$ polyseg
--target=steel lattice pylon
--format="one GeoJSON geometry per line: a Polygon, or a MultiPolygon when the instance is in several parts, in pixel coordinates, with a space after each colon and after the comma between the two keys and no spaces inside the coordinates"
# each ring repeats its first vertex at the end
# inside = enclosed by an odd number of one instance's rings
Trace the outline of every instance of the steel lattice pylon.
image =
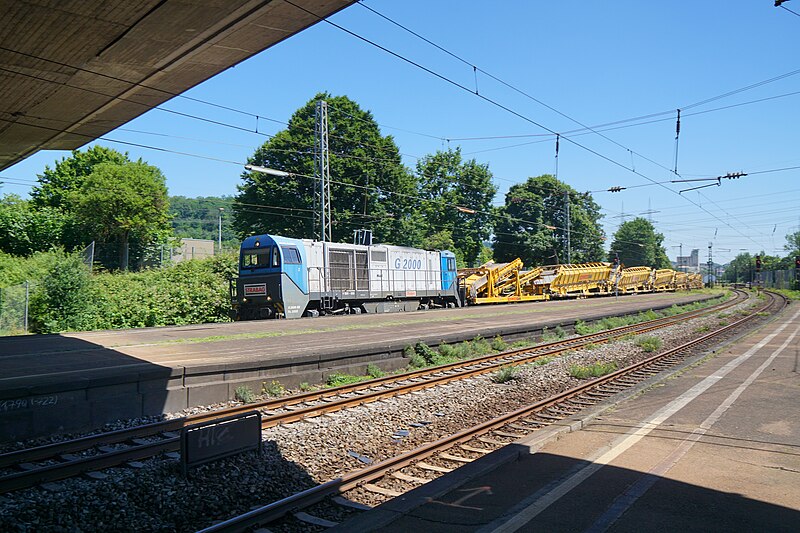
{"type": "Polygon", "coordinates": [[[331,232],[330,182],[329,150],[328,141],[328,114],[326,101],[320,100],[316,104],[315,125],[315,176],[319,181],[319,186],[315,195],[315,211],[318,204],[320,208],[320,240],[330,242],[332,241],[331,232]]]}

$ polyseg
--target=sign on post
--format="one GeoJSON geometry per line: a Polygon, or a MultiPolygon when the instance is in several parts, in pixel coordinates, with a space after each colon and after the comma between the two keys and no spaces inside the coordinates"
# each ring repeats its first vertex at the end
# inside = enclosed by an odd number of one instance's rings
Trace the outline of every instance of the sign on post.
{"type": "Polygon", "coordinates": [[[225,457],[251,450],[261,451],[261,413],[256,410],[186,427],[181,431],[181,459],[183,475],[186,476],[189,468],[225,457]]]}

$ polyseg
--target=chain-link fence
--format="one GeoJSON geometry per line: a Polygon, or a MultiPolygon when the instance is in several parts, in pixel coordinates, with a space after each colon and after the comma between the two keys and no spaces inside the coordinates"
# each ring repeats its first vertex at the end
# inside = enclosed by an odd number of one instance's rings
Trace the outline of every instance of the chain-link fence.
{"type": "Polygon", "coordinates": [[[30,296],[36,285],[31,282],[25,282],[20,284],[6,287],[0,289],[0,335],[16,335],[28,333],[29,328],[29,308],[30,296]]]}

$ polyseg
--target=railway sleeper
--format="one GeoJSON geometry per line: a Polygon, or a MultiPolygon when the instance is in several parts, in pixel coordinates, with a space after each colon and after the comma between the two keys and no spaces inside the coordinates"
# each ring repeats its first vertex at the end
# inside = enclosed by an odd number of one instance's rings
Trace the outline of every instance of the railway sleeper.
{"type": "Polygon", "coordinates": [[[510,432],[499,430],[494,430],[492,433],[499,436],[511,438],[515,439],[519,439],[524,437],[528,435],[510,432]]]}
{"type": "Polygon", "coordinates": [[[293,516],[298,520],[305,523],[321,527],[330,528],[338,525],[338,522],[327,520],[301,511],[293,513],[293,516]]]}
{"type": "Polygon", "coordinates": [[[361,486],[366,490],[378,494],[391,497],[393,498],[402,495],[402,493],[394,490],[385,488],[371,483],[367,483],[361,486]]]}
{"type": "Polygon", "coordinates": [[[336,496],[332,498],[333,502],[343,507],[363,511],[371,510],[373,508],[371,506],[352,501],[341,496],[336,496]]]}
{"type": "Polygon", "coordinates": [[[443,452],[438,455],[438,458],[450,461],[461,463],[470,463],[474,461],[474,459],[461,456],[453,455],[447,452],[443,452]]]}
{"type": "Polygon", "coordinates": [[[403,472],[399,472],[394,472],[390,475],[400,480],[414,483],[423,484],[428,483],[431,479],[422,478],[402,473],[403,472]]]}
{"type": "Polygon", "coordinates": [[[443,473],[448,473],[454,470],[451,468],[442,467],[434,465],[421,461],[415,464],[414,466],[421,469],[431,471],[443,473]]]}
{"type": "Polygon", "coordinates": [[[486,454],[491,453],[492,450],[470,446],[466,444],[462,444],[458,446],[466,451],[472,452],[475,453],[486,454]]]}

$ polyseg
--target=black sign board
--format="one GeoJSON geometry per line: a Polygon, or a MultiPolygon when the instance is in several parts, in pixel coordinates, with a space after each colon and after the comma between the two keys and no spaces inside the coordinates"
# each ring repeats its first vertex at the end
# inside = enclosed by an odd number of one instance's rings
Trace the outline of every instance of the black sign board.
{"type": "Polygon", "coordinates": [[[181,458],[183,474],[186,475],[189,468],[201,464],[239,453],[252,450],[261,451],[261,415],[259,411],[251,411],[244,413],[184,427],[181,434],[181,458]]]}

